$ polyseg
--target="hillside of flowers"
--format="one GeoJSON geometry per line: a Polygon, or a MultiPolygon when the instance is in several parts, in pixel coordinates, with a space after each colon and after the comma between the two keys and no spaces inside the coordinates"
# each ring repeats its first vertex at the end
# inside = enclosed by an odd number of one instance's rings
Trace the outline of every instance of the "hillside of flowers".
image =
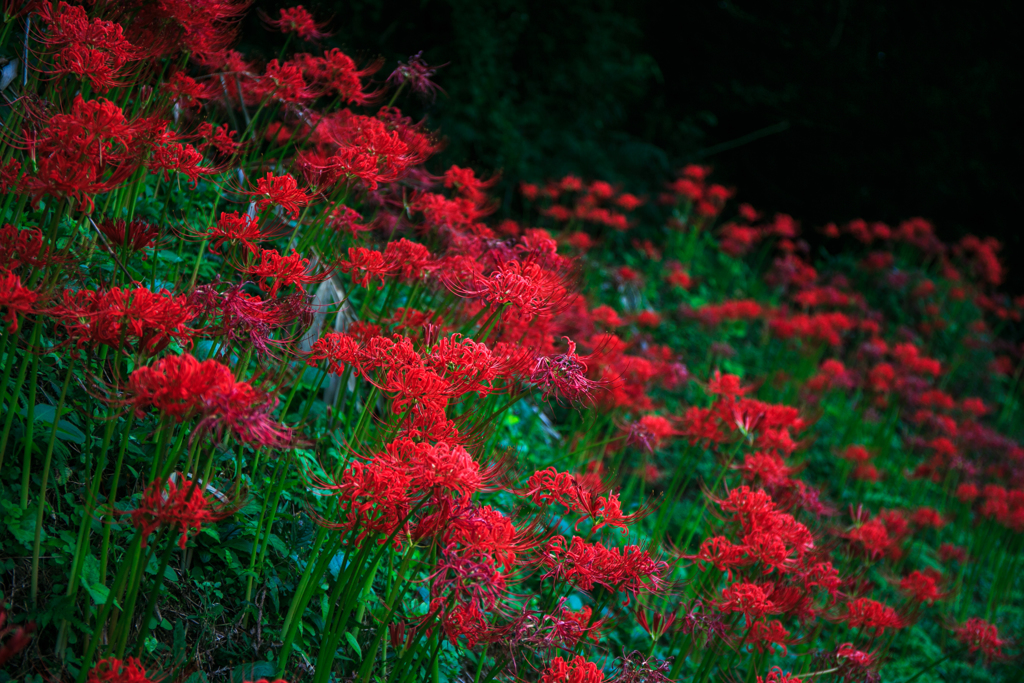
{"type": "Polygon", "coordinates": [[[262,16],[266,28],[284,34],[281,55],[264,63],[235,51],[245,0],[4,2],[0,57],[0,682],[153,683],[339,682],[744,683],[1019,680],[1024,604],[1024,448],[1021,444],[1022,302],[1001,294],[1000,244],[980,236],[945,244],[926,219],[803,226],[788,215],[763,215],[703,166],[687,165],[655,196],[638,196],[598,178],[525,179],[510,208],[489,194],[498,175],[433,163],[444,136],[400,109],[436,95],[442,75],[416,55],[390,72],[323,46],[329,26],[299,6],[262,16]]]}

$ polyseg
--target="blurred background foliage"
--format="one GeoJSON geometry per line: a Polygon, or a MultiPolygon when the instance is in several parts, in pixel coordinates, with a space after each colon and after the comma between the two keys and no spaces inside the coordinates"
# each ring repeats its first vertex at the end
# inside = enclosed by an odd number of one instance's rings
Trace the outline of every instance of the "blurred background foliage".
{"type": "MultiPolygon", "coordinates": [[[[894,223],[916,214],[931,219],[948,240],[970,232],[999,237],[1005,244],[1011,290],[1024,290],[1024,274],[1012,266],[1021,250],[1022,116],[1023,42],[1018,39],[1024,6],[1003,0],[984,4],[867,0],[776,0],[669,3],[647,0],[304,0],[306,7],[328,23],[333,36],[326,41],[365,63],[383,57],[379,80],[420,49],[430,65],[446,64],[435,78],[445,92],[430,103],[404,94],[396,104],[444,133],[448,148],[433,162],[435,171],[453,163],[501,172],[502,212],[516,213],[515,183],[572,174],[622,183],[631,191],[655,195],[675,168],[692,160],[713,165],[717,181],[739,188],[739,198],[763,210],[791,213],[809,228],[857,217],[894,223]]],[[[264,35],[266,42],[245,47],[274,58],[282,38],[248,25],[246,35],[264,35]]],[[[258,1],[257,6],[270,15],[287,4],[258,1]]]]}

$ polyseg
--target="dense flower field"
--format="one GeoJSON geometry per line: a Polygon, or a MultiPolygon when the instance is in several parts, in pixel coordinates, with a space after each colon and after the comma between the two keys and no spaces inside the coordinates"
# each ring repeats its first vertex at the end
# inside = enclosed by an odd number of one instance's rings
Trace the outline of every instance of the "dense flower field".
{"type": "Polygon", "coordinates": [[[416,56],[389,75],[320,44],[327,30],[299,6],[263,20],[289,38],[279,58],[258,65],[232,49],[245,4],[234,0],[100,1],[6,3],[0,46],[1,93],[0,368],[0,680],[142,683],[146,681],[528,681],[586,683],[1017,680],[1024,522],[1024,448],[1020,447],[1021,303],[1000,294],[999,243],[974,237],[945,245],[925,219],[823,226],[813,253],[794,218],[762,215],[699,166],[684,167],[660,197],[637,197],[597,178],[522,183],[519,219],[496,220],[491,179],[465,167],[432,168],[442,138],[398,109],[408,98],[434,95],[434,70],[416,56]]]}

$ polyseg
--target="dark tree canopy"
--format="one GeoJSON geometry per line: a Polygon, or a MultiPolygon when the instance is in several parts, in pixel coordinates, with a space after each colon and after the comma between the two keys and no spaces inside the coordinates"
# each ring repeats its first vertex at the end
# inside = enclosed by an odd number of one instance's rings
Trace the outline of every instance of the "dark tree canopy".
{"type": "MultiPolygon", "coordinates": [[[[649,0],[494,0],[485,3],[462,0],[352,0],[345,3],[307,2],[307,7],[330,22],[335,34],[329,41],[357,57],[386,59],[381,79],[401,60],[422,49],[429,64],[446,64],[436,78],[445,91],[435,102],[420,103],[404,95],[397,104],[441,129],[449,144],[437,162],[470,164],[503,172],[502,196],[512,198],[513,183],[573,173],[627,183],[633,191],[655,192],[673,169],[690,160],[714,165],[717,180],[738,187],[740,198],[764,210],[792,213],[808,227],[857,217],[894,222],[917,214],[933,220],[946,238],[970,232],[995,235],[1005,242],[1011,286],[1020,290],[1024,279],[1012,266],[1022,243],[1016,229],[1021,173],[1021,43],[1014,34],[1024,12],[1019,4],[1006,2],[983,5],[838,0],[685,3],[675,7],[649,0]]],[[[268,35],[267,55],[274,56],[278,37],[268,35]]],[[[260,3],[268,13],[280,5],[260,3]]]]}

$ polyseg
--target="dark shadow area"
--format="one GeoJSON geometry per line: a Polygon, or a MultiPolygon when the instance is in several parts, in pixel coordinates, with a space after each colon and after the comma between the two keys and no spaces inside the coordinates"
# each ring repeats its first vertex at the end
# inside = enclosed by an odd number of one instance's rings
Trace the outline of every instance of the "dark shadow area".
{"type": "MultiPolygon", "coordinates": [[[[1015,267],[1022,245],[1018,223],[1022,169],[1021,41],[1015,36],[1024,8],[1008,1],[978,5],[839,0],[688,3],[673,7],[660,1],[494,0],[484,3],[461,0],[355,0],[342,3],[306,2],[308,9],[329,21],[335,36],[326,41],[365,61],[383,56],[382,81],[399,60],[421,50],[429,64],[447,64],[436,77],[445,92],[431,104],[403,95],[397,103],[405,112],[425,116],[449,141],[435,167],[454,163],[503,171],[499,194],[507,207],[514,207],[513,183],[571,174],[625,183],[632,191],[655,194],[674,169],[690,160],[714,165],[716,180],[738,188],[738,198],[766,211],[791,213],[808,228],[858,217],[895,223],[910,216],[928,217],[947,241],[971,232],[1002,239],[1010,290],[1024,290],[1024,273],[1015,267]]],[[[266,33],[268,44],[253,46],[274,57],[281,37],[266,33]]],[[[281,4],[257,3],[271,13],[281,4]]]]}

